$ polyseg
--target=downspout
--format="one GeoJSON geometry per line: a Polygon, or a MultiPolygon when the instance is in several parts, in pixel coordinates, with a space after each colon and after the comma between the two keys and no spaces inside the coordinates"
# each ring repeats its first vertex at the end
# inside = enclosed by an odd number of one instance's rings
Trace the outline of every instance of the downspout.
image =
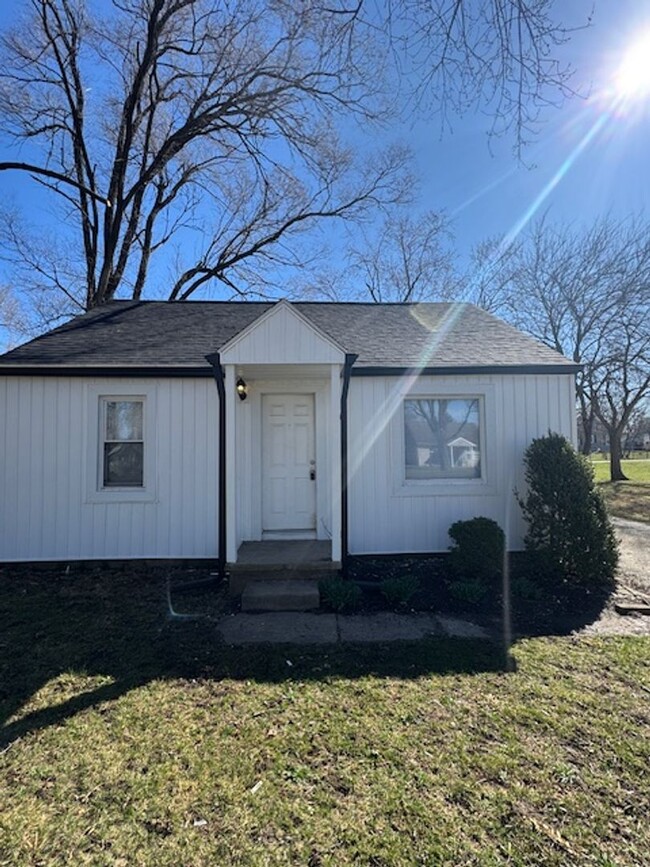
{"type": "Polygon", "coordinates": [[[226,413],[225,374],[220,359],[219,352],[204,356],[212,367],[217,389],[219,402],[218,433],[219,438],[218,469],[219,488],[218,493],[218,571],[221,578],[225,578],[226,570],[226,413]]]}
{"type": "Polygon", "coordinates": [[[359,355],[346,353],[343,374],[340,417],[341,425],[341,560],[342,574],[344,578],[348,578],[349,554],[348,499],[348,405],[347,401],[352,367],[359,355]]]}

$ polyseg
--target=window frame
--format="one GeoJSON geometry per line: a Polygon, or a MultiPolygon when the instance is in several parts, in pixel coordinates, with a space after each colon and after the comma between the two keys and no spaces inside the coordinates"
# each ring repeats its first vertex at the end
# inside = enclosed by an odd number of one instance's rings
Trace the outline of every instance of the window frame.
{"type": "Polygon", "coordinates": [[[401,405],[403,449],[402,456],[404,485],[428,485],[432,483],[482,483],[485,477],[484,460],[485,439],[484,434],[484,401],[482,395],[478,394],[448,395],[404,395],[401,405]],[[442,476],[416,479],[407,477],[406,450],[406,402],[411,401],[449,401],[453,400],[476,401],[478,410],[479,444],[479,452],[480,474],[476,476],[455,477],[451,476],[442,476]]]}
{"type": "Polygon", "coordinates": [[[156,386],[143,387],[142,383],[122,383],[116,388],[104,387],[97,385],[88,386],[87,393],[88,421],[86,430],[85,501],[89,503],[110,503],[153,502],[157,501],[156,456],[156,386]],[[104,485],[104,445],[106,441],[106,404],[115,401],[142,401],[143,485],[104,485]]]}
{"type": "Polygon", "coordinates": [[[146,416],[145,410],[146,402],[146,396],[119,396],[121,397],[105,396],[100,397],[100,466],[98,476],[98,487],[102,490],[143,490],[146,486],[145,468],[146,416]],[[106,447],[108,443],[113,444],[134,443],[142,445],[142,483],[107,483],[106,479],[107,471],[106,447]],[[142,408],[141,415],[141,423],[142,427],[141,438],[125,440],[108,438],[108,406],[112,403],[125,403],[140,404],[142,408]]]}
{"type": "Polygon", "coordinates": [[[392,426],[393,492],[394,496],[413,497],[494,495],[497,491],[496,480],[498,476],[494,388],[492,384],[475,382],[463,384],[436,383],[431,376],[420,380],[410,389],[400,394],[400,403],[392,426]],[[477,400],[479,412],[479,442],[481,475],[473,478],[449,478],[407,479],[406,474],[405,424],[405,401],[410,400],[441,400],[477,400]]]}

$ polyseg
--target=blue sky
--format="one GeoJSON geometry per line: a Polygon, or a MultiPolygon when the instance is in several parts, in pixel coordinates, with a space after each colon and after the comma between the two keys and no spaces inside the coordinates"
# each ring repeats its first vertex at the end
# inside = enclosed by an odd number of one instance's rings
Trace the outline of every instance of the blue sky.
{"type": "MultiPolygon", "coordinates": [[[[581,223],[609,213],[617,217],[645,211],[650,195],[650,101],[630,104],[627,110],[612,111],[615,101],[611,85],[626,49],[644,29],[650,29],[650,3],[596,0],[592,27],[574,34],[562,51],[577,69],[573,83],[589,97],[569,99],[559,110],[548,108],[537,142],[524,152],[525,165],[517,162],[512,153],[512,140],[495,138],[488,147],[485,133],[490,120],[479,112],[453,122],[453,130],[440,139],[439,125],[420,125],[414,130],[418,160],[423,177],[423,197],[427,207],[445,208],[455,219],[457,242],[462,254],[487,235],[507,234],[535,215],[548,210],[550,219],[581,223]]],[[[567,2],[558,5],[573,21],[589,14],[591,3],[567,2]]]]}
{"type": "MultiPolygon", "coordinates": [[[[644,213],[650,192],[649,148],[650,126],[650,99],[639,101],[627,111],[613,110],[612,80],[625,50],[643,30],[650,30],[650,4],[636,0],[595,0],[592,26],[574,34],[562,50],[564,58],[576,66],[575,86],[589,96],[566,101],[560,109],[549,108],[545,113],[536,143],[524,151],[524,165],[514,157],[510,138],[487,139],[490,120],[480,108],[462,118],[450,118],[451,128],[441,131],[439,119],[416,123],[411,129],[388,130],[387,137],[405,139],[414,148],[419,175],[420,209],[445,209],[454,219],[456,245],[462,262],[474,245],[486,237],[518,232],[531,219],[547,211],[552,220],[587,223],[608,213],[616,217],[644,213]]],[[[16,173],[0,173],[0,196],[40,208],[44,201],[32,179],[16,173]]],[[[585,20],[592,11],[592,0],[558,0],[557,7],[567,24],[585,20]]],[[[22,4],[22,0],[5,0],[0,9],[0,29],[22,4]]],[[[5,158],[11,158],[16,152],[4,150],[5,158]]]]}

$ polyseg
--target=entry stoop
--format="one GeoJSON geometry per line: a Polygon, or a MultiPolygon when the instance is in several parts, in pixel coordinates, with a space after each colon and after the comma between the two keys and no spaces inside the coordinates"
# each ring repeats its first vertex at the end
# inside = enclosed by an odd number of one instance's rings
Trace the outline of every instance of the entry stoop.
{"type": "Polygon", "coordinates": [[[241,598],[241,606],[243,612],[260,611],[306,611],[319,608],[320,602],[320,595],[317,583],[313,581],[284,579],[272,579],[270,580],[254,580],[247,583],[243,590],[241,598]]]}
{"type": "MultiPolygon", "coordinates": [[[[336,575],[341,567],[340,563],[331,559],[331,546],[329,542],[317,540],[297,540],[292,539],[282,542],[243,542],[239,549],[236,563],[228,563],[230,596],[242,596],[242,608],[246,611],[306,611],[312,608],[318,608],[318,581],[330,575],[336,575]],[[247,587],[252,584],[266,584],[270,586],[268,595],[274,594],[281,600],[277,604],[272,601],[262,609],[258,604],[246,608],[247,602],[243,595],[247,587]],[[294,608],[282,599],[285,595],[293,599],[293,593],[285,594],[282,589],[286,586],[302,588],[296,592],[307,601],[294,608]],[[306,590],[300,585],[308,585],[310,589],[306,590]]],[[[252,593],[254,599],[267,599],[260,590],[252,593]]]]}

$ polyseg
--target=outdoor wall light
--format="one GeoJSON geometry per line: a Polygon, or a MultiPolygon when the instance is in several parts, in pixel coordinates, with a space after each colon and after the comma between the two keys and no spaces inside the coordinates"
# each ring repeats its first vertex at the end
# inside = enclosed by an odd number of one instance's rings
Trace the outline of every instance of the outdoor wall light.
{"type": "Polygon", "coordinates": [[[248,391],[248,387],[246,383],[240,375],[236,382],[236,391],[239,397],[243,402],[247,397],[248,391]]]}

